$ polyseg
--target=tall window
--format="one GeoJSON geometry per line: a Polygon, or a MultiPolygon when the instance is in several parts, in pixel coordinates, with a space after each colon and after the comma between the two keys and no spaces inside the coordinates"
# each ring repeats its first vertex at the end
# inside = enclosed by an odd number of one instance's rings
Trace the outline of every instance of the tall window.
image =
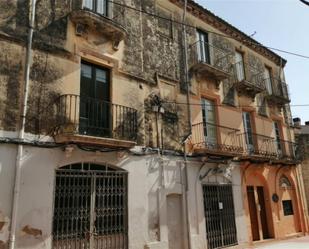
{"type": "Polygon", "coordinates": [[[210,55],[208,33],[198,30],[197,33],[197,48],[198,60],[205,63],[210,64],[210,55]]]}
{"type": "Polygon", "coordinates": [[[81,71],[80,94],[80,118],[79,129],[80,133],[85,135],[102,136],[106,136],[110,134],[110,112],[111,106],[110,101],[109,70],[105,69],[89,63],[83,62],[81,65],[81,71]]]}
{"type": "Polygon", "coordinates": [[[244,59],[243,54],[237,51],[235,53],[235,64],[236,76],[238,81],[241,81],[245,79],[245,74],[244,63],[244,59]]]}
{"type": "Polygon", "coordinates": [[[210,144],[214,144],[217,142],[216,119],[214,102],[206,99],[202,99],[201,103],[202,105],[202,112],[203,120],[204,134],[206,143],[210,144]]]}
{"type": "Polygon", "coordinates": [[[249,112],[243,112],[243,122],[245,134],[245,139],[249,152],[253,152],[254,151],[254,147],[253,134],[251,120],[251,116],[249,112]]]}
{"type": "Polygon", "coordinates": [[[279,127],[280,127],[278,122],[273,122],[273,124],[275,135],[275,143],[277,151],[279,155],[282,155],[282,149],[281,140],[280,131],[279,127]]]}
{"type": "Polygon", "coordinates": [[[264,75],[266,87],[267,92],[270,94],[272,94],[272,84],[271,69],[267,67],[265,67],[264,71],[264,75]]]}
{"type": "Polygon", "coordinates": [[[83,7],[87,9],[89,9],[99,14],[106,16],[108,16],[108,0],[83,0],[83,7]]]}

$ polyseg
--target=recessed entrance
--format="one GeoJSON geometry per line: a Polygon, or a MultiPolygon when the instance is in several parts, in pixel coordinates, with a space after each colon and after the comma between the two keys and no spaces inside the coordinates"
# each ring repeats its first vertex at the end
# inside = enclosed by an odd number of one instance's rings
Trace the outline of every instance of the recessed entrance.
{"type": "Polygon", "coordinates": [[[253,241],[257,241],[263,239],[268,239],[272,237],[269,230],[270,225],[267,216],[267,206],[265,202],[265,191],[263,186],[247,186],[247,191],[248,205],[250,217],[251,227],[252,239],[253,241]]]}
{"type": "Polygon", "coordinates": [[[53,229],[53,249],[99,249],[103,248],[128,249],[127,208],[127,172],[115,169],[106,165],[99,165],[87,163],[79,163],[66,166],[56,171],[54,208],[53,229]]]}

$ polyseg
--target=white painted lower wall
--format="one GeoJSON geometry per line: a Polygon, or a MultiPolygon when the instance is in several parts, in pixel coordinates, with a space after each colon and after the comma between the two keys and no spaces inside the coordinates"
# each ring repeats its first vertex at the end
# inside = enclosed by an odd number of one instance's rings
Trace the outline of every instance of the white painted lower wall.
{"type": "MultiPolygon", "coordinates": [[[[185,192],[185,171],[182,157],[150,155],[137,156],[124,152],[115,152],[103,153],[82,151],[76,148],[71,153],[67,153],[62,149],[46,149],[26,146],[23,161],[21,181],[21,190],[18,211],[18,229],[16,246],[20,249],[30,248],[37,249],[50,249],[52,242],[52,229],[55,170],[59,167],[74,163],[87,162],[102,164],[108,163],[128,171],[128,205],[129,249],[136,249],[148,248],[153,249],[169,249],[169,225],[174,224],[169,221],[167,200],[168,196],[177,195],[181,200],[182,206],[180,212],[183,217],[181,222],[182,226],[179,231],[184,236],[180,237],[184,249],[188,248],[186,217],[186,204],[184,196],[185,192]]],[[[190,161],[188,165],[188,172],[189,190],[188,194],[189,226],[191,249],[203,249],[207,248],[202,190],[199,176],[202,172],[200,170],[203,163],[190,161]]],[[[17,145],[0,144],[0,221],[5,223],[0,232],[0,240],[7,243],[12,201],[15,166],[15,160],[17,145]]],[[[244,218],[239,169],[236,165],[232,172],[232,176],[238,239],[240,243],[246,242],[248,238],[244,218]]],[[[206,164],[203,169],[205,173],[205,167],[214,167],[216,164],[206,164]]]]}

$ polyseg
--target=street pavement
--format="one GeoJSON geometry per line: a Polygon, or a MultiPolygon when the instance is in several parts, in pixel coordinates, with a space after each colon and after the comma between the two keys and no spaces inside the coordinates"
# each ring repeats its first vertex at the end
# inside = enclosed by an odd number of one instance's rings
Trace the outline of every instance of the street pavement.
{"type": "Polygon", "coordinates": [[[305,236],[303,237],[295,238],[287,240],[276,241],[265,244],[264,243],[260,245],[254,245],[254,247],[252,248],[259,249],[309,249],[309,236],[305,236]]]}

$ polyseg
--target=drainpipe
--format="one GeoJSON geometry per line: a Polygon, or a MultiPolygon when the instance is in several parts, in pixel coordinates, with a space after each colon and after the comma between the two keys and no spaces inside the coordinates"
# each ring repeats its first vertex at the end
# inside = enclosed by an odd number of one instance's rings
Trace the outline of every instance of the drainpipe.
{"type": "MultiPolygon", "coordinates": [[[[26,54],[25,62],[24,85],[23,100],[21,114],[21,124],[18,136],[19,141],[23,141],[24,139],[25,127],[27,110],[28,94],[29,90],[30,68],[31,70],[32,45],[33,35],[35,22],[36,0],[29,0],[30,4],[29,9],[29,14],[30,18],[29,23],[29,29],[27,41],[26,54]]],[[[11,223],[9,245],[10,249],[15,249],[15,244],[17,228],[17,222],[19,199],[21,180],[21,171],[23,156],[23,149],[24,151],[23,145],[19,144],[18,146],[16,159],[14,188],[12,206],[11,223]]]]}
{"type": "Polygon", "coordinates": [[[186,191],[184,196],[185,200],[185,212],[186,216],[187,232],[188,245],[188,249],[191,249],[191,238],[190,234],[191,230],[190,226],[189,209],[189,191],[188,180],[189,182],[188,175],[188,169],[187,160],[186,145],[186,141],[183,145],[184,147],[184,155],[185,173],[185,178],[186,176],[185,183],[185,191],[186,191]]]}
{"type": "Polygon", "coordinates": [[[191,133],[192,129],[191,107],[190,104],[190,88],[188,63],[188,53],[187,34],[186,27],[185,23],[187,14],[187,0],[184,0],[184,6],[182,22],[183,23],[182,27],[183,39],[183,46],[184,66],[185,81],[186,89],[187,107],[188,115],[189,133],[191,133]]]}
{"type": "Polygon", "coordinates": [[[183,143],[184,151],[184,160],[186,179],[186,183],[185,190],[186,192],[184,196],[186,205],[185,210],[186,215],[187,231],[188,245],[188,249],[191,249],[190,223],[189,212],[189,196],[188,175],[187,155],[186,148],[186,143],[189,137],[191,136],[192,132],[191,106],[190,105],[190,87],[188,71],[188,56],[187,35],[186,27],[185,23],[187,14],[187,9],[188,1],[184,0],[184,5],[182,21],[183,25],[182,24],[183,45],[184,67],[185,81],[186,89],[187,107],[188,117],[189,133],[190,135],[185,139],[183,143]]]}

